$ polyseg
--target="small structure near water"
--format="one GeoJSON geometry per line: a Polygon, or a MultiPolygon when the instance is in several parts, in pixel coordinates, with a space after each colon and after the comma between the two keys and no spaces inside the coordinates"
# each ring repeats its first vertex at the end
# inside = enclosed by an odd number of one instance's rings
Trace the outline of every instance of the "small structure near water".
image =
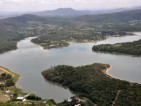
{"type": "Polygon", "coordinates": [[[23,101],[24,99],[24,97],[17,97],[16,100],[19,101],[23,101]]]}

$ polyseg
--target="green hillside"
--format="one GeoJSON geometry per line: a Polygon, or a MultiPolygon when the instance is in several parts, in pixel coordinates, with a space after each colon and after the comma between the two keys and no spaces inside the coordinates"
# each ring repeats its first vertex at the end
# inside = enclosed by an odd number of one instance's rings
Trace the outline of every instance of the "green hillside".
{"type": "Polygon", "coordinates": [[[62,42],[67,41],[86,42],[104,39],[107,36],[119,35],[120,36],[129,34],[125,32],[138,31],[140,31],[141,27],[141,11],[139,10],[130,10],[132,11],[128,11],[113,13],[104,14],[96,15],[90,15],[75,17],[42,17],[30,14],[23,15],[21,16],[4,19],[0,19],[0,37],[1,41],[0,48],[0,54],[9,50],[16,49],[16,42],[26,37],[33,36],[39,36],[39,39],[33,40],[34,44],[35,43],[41,42],[45,44],[43,45],[39,43],[41,45],[45,48],[51,48],[47,46],[53,44],[51,43],[46,43],[46,41],[51,42],[57,42],[57,44],[65,44],[62,42]],[[1,45],[7,45],[5,46],[1,47],[3,46],[1,45]]]}

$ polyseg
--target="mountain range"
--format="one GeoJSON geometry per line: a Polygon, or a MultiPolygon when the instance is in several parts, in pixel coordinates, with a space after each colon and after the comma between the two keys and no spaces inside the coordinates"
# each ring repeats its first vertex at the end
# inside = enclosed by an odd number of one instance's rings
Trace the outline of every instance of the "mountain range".
{"type": "Polygon", "coordinates": [[[132,8],[122,8],[107,10],[77,10],[70,8],[60,8],[53,10],[49,10],[34,12],[14,12],[0,11],[0,19],[11,17],[19,16],[22,15],[27,14],[31,14],[41,16],[48,17],[46,16],[55,17],[74,17],[86,15],[89,15],[102,14],[112,13],[119,12],[132,10],[141,9],[141,7],[136,7],[132,8]]]}
{"type": "Polygon", "coordinates": [[[141,7],[137,7],[133,8],[122,8],[107,10],[77,10],[70,8],[59,8],[55,10],[49,10],[43,11],[32,13],[32,14],[40,16],[54,16],[67,17],[71,17],[69,16],[73,17],[87,15],[103,14],[112,13],[126,11],[132,10],[141,9],[141,7]]]}
{"type": "Polygon", "coordinates": [[[64,17],[69,16],[78,16],[85,15],[89,15],[93,14],[93,12],[88,10],[83,10],[85,11],[81,10],[75,10],[71,8],[61,8],[54,10],[50,10],[44,11],[33,13],[34,14],[40,16],[64,16],[62,17],[66,16],[64,17]]]}

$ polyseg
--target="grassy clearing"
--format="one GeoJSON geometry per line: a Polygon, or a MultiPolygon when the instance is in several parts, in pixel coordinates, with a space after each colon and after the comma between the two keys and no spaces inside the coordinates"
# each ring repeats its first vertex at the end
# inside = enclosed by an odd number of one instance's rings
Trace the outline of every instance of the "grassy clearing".
{"type": "Polygon", "coordinates": [[[5,103],[9,101],[9,97],[6,96],[2,94],[0,94],[0,102],[5,103]]]}

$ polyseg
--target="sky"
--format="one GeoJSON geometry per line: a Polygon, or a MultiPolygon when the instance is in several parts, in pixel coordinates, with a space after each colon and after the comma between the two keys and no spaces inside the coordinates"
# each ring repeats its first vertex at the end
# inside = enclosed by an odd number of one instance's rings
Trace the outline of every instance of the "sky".
{"type": "Polygon", "coordinates": [[[109,9],[124,8],[128,8],[132,7],[141,6],[141,0],[0,0],[0,11],[13,11],[11,12],[18,11],[34,11],[47,10],[51,10],[59,8],[73,8],[79,10],[96,10],[109,9]]]}

